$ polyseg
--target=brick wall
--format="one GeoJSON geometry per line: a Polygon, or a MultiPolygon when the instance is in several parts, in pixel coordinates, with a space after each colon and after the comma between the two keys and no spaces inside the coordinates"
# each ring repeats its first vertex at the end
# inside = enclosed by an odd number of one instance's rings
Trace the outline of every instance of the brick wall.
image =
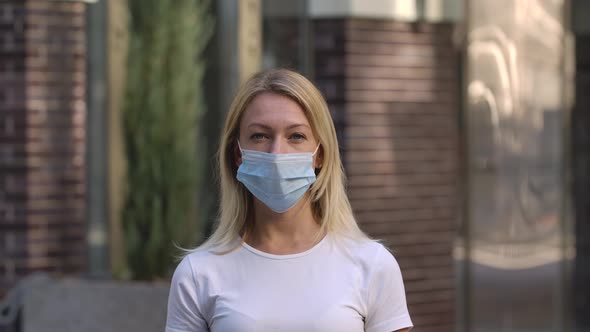
{"type": "Polygon", "coordinates": [[[454,265],[452,257],[452,245],[458,213],[458,146],[459,90],[458,53],[451,40],[453,26],[449,24],[403,23],[381,20],[337,19],[315,21],[313,25],[315,80],[327,99],[336,124],[349,182],[348,187],[351,203],[361,227],[372,236],[381,240],[391,248],[400,264],[405,281],[409,308],[417,331],[454,332],[454,265]]]}
{"type": "Polygon", "coordinates": [[[85,5],[81,3],[38,0],[10,0],[0,2],[0,296],[21,277],[33,272],[42,271],[60,274],[78,273],[84,269],[85,261],[85,135],[85,5]]]}

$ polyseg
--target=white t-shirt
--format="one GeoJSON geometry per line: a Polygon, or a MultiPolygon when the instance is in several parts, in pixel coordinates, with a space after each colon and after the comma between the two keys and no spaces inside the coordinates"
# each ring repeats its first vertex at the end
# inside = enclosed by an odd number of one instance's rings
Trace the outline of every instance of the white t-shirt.
{"type": "Polygon", "coordinates": [[[196,251],[185,257],[178,266],[173,276],[169,298],[166,332],[263,332],[268,331],[327,332],[331,331],[348,332],[389,332],[413,326],[407,308],[402,277],[398,264],[390,252],[379,243],[367,240],[360,242],[333,235],[328,235],[316,245],[306,252],[289,255],[275,255],[263,252],[243,243],[237,250],[221,255],[205,251],[196,251]]]}

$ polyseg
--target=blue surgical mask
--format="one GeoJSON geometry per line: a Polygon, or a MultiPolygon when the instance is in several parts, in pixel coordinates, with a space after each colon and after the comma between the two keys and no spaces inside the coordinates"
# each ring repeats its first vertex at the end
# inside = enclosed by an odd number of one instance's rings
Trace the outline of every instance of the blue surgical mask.
{"type": "Polygon", "coordinates": [[[242,156],[242,162],[237,171],[237,180],[244,184],[249,191],[272,210],[278,213],[283,213],[295,205],[303,196],[316,179],[313,164],[313,158],[319,147],[319,144],[314,152],[300,153],[276,154],[242,149],[238,142],[242,156]]]}

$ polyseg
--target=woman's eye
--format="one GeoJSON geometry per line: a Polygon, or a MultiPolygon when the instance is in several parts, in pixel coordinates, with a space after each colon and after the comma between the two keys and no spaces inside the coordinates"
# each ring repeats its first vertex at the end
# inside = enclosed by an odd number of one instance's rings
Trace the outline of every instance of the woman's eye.
{"type": "Polygon", "coordinates": [[[254,140],[261,140],[265,138],[265,135],[261,133],[256,133],[252,134],[250,138],[254,140]]]}
{"type": "Polygon", "coordinates": [[[306,138],[303,134],[297,133],[291,135],[291,139],[296,140],[304,140],[306,138]]]}

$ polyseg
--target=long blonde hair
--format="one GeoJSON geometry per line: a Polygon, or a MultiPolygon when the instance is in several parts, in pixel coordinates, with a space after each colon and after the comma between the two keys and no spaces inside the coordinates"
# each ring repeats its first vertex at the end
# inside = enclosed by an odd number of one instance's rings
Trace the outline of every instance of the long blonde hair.
{"type": "Polygon", "coordinates": [[[313,132],[320,143],[323,155],[323,161],[315,182],[310,188],[310,198],[313,214],[320,226],[320,233],[333,232],[355,239],[369,239],[358,227],[344,188],[345,178],[339,152],[335,128],[326,103],[321,94],[311,82],[298,73],[285,69],[273,69],[256,74],[242,85],[233,101],[226,119],[218,153],[218,163],[221,199],[217,224],[213,234],[200,246],[194,250],[219,248],[224,252],[234,244],[238,235],[244,236],[251,233],[253,226],[252,220],[253,206],[252,195],[236,178],[238,168],[235,157],[241,117],[250,102],[257,96],[263,93],[272,93],[288,97],[299,104],[309,121],[313,132]]]}

